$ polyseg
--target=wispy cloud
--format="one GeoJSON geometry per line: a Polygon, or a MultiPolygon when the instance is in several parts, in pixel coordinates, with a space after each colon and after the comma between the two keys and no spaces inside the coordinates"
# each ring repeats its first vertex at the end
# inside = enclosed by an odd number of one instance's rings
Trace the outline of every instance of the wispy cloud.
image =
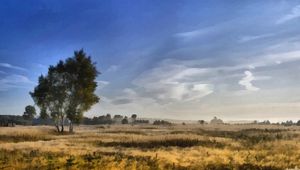
{"type": "Polygon", "coordinates": [[[110,84],[111,83],[107,81],[103,81],[99,80],[98,82],[97,80],[97,86],[98,84],[97,89],[99,90],[104,88],[110,84]]]}
{"type": "Polygon", "coordinates": [[[245,71],[244,73],[245,75],[239,82],[240,85],[244,86],[246,90],[251,91],[256,91],[260,90],[259,88],[254,86],[252,83],[253,80],[255,80],[255,78],[251,72],[249,71],[245,71]]]}
{"type": "Polygon", "coordinates": [[[176,33],[175,36],[178,37],[187,39],[191,39],[199,36],[207,34],[211,32],[210,28],[203,28],[205,29],[200,29],[191,31],[176,33]]]}
{"type": "Polygon", "coordinates": [[[34,63],[36,64],[36,67],[43,69],[47,69],[48,67],[49,66],[42,64],[38,63],[34,63]]]}
{"type": "Polygon", "coordinates": [[[255,40],[266,38],[273,36],[273,34],[263,34],[261,35],[249,35],[240,37],[240,40],[239,38],[238,42],[243,43],[255,40]]]}
{"type": "Polygon", "coordinates": [[[121,91],[121,93],[122,95],[114,97],[110,99],[111,104],[116,105],[122,105],[129,104],[135,102],[141,102],[142,98],[141,100],[142,97],[138,95],[136,91],[130,88],[126,88],[121,91]]]}
{"type": "Polygon", "coordinates": [[[294,51],[290,51],[286,52],[276,53],[265,56],[266,60],[276,61],[276,63],[288,62],[300,60],[300,50],[296,50],[294,51]]]}
{"type": "Polygon", "coordinates": [[[211,35],[217,33],[223,29],[225,29],[224,26],[224,24],[220,24],[220,25],[211,26],[198,29],[193,30],[191,31],[181,32],[174,34],[175,37],[180,38],[184,41],[188,41],[199,38],[209,35],[211,35]]]}
{"type": "Polygon", "coordinates": [[[8,63],[0,63],[0,67],[3,67],[17,70],[24,71],[27,69],[21,67],[12,65],[8,63]]]}
{"type": "Polygon", "coordinates": [[[180,65],[168,63],[164,63],[154,68],[144,72],[137,78],[132,83],[144,91],[145,95],[152,98],[160,103],[167,103],[177,101],[192,101],[197,100],[212,93],[213,93],[213,84],[205,83],[199,80],[200,77],[207,74],[207,69],[188,67],[184,65],[180,65]]]}
{"type": "Polygon", "coordinates": [[[133,102],[132,99],[124,98],[120,98],[122,99],[116,99],[112,101],[112,104],[116,105],[120,105],[132,103],[133,102]]]}
{"type": "Polygon", "coordinates": [[[276,24],[282,24],[289,21],[300,17],[300,5],[298,5],[294,7],[291,11],[291,12],[283,16],[276,21],[276,24]]]}
{"type": "Polygon", "coordinates": [[[13,88],[26,88],[26,87],[34,85],[35,83],[31,81],[28,77],[22,75],[12,74],[13,75],[9,75],[1,79],[0,80],[0,91],[6,91],[13,88]]]}
{"type": "Polygon", "coordinates": [[[114,72],[118,70],[119,68],[120,67],[116,65],[112,65],[105,71],[108,72],[114,72]]]}

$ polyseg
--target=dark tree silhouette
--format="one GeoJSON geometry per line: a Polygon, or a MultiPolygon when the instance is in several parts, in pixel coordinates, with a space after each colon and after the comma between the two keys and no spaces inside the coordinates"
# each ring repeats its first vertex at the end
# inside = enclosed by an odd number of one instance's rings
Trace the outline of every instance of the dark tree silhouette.
{"type": "Polygon", "coordinates": [[[137,115],[136,114],[132,114],[131,117],[131,118],[135,120],[137,117],[137,115]]]}
{"type": "Polygon", "coordinates": [[[74,56],[63,61],[59,61],[56,66],[50,66],[48,70],[48,74],[45,76],[41,75],[39,78],[39,82],[32,93],[31,91],[30,94],[38,107],[41,109],[41,118],[50,117],[54,120],[58,132],[63,132],[65,119],[68,118],[70,122],[69,129],[70,132],[73,132],[73,123],[79,122],[83,117],[83,113],[91,108],[91,106],[98,102],[99,98],[94,93],[96,89],[97,85],[95,80],[99,72],[96,71],[95,63],[92,63],[91,58],[85,54],[83,50],[73,52],[74,56]]]}
{"type": "Polygon", "coordinates": [[[128,119],[125,115],[125,118],[122,120],[122,124],[128,124],[128,119]]]}
{"type": "Polygon", "coordinates": [[[96,78],[99,73],[96,68],[94,63],[92,63],[91,58],[85,54],[83,50],[74,53],[74,57],[67,59],[65,63],[65,68],[68,76],[68,80],[67,87],[69,95],[69,104],[67,110],[66,109],[67,116],[70,121],[70,127],[69,131],[73,133],[73,122],[79,123],[83,116],[83,113],[91,108],[92,105],[96,104],[99,100],[98,96],[94,94],[97,86],[96,78]]]}
{"type": "Polygon", "coordinates": [[[199,122],[198,120],[199,124],[203,125],[204,123],[205,125],[205,121],[203,120],[199,120],[199,122]]]}
{"type": "Polygon", "coordinates": [[[36,110],[34,106],[29,105],[25,107],[25,112],[23,114],[23,118],[29,120],[33,119],[36,114],[36,110]]]}

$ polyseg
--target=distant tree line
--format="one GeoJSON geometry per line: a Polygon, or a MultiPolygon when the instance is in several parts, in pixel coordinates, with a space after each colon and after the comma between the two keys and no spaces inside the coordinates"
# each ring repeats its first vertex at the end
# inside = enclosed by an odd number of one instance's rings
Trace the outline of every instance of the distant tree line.
{"type": "Polygon", "coordinates": [[[164,120],[155,120],[153,123],[153,125],[172,125],[172,123],[164,120]]]}
{"type": "Polygon", "coordinates": [[[274,123],[272,123],[268,120],[266,120],[261,122],[255,121],[254,120],[254,124],[271,125],[269,124],[277,125],[290,126],[297,125],[295,126],[300,126],[300,120],[299,120],[295,122],[291,121],[293,120],[288,120],[284,122],[278,123],[280,122],[274,123]]]}
{"type": "Polygon", "coordinates": [[[296,121],[298,122],[294,122],[291,120],[288,121],[280,123],[282,124],[280,125],[289,126],[295,125],[300,126],[300,120],[296,121]]]}
{"type": "Polygon", "coordinates": [[[18,125],[32,125],[32,122],[29,120],[24,119],[23,116],[15,115],[0,115],[0,126],[13,126],[17,124],[18,125]]]}
{"type": "MultiPolygon", "coordinates": [[[[276,125],[291,126],[300,126],[300,120],[299,120],[295,122],[291,121],[293,120],[288,120],[284,122],[271,123],[269,120],[259,121],[256,120],[251,123],[247,123],[250,124],[265,125],[276,125]]],[[[202,125],[207,124],[209,123],[204,120],[198,120],[198,123],[202,125]]]]}
{"type": "Polygon", "coordinates": [[[82,121],[81,120],[81,124],[89,125],[106,124],[148,124],[149,122],[149,120],[137,119],[137,115],[136,114],[132,114],[131,117],[123,116],[118,114],[113,116],[109,115],[111,114],[105,114],[107,115],[103,115],[96,117],[98,116],[94,116],[93,118],[84,117],[82,121]]]}

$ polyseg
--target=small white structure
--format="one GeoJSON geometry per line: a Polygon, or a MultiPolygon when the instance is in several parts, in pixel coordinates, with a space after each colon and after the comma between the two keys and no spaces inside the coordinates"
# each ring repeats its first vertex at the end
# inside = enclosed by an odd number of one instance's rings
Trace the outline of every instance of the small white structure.
{"type": "Polygon", "coordinates": [[[218,117],[214,117],[210,122],[210,124],[223,124],[223,121],[222,120],[217,118],[218,117]]]}

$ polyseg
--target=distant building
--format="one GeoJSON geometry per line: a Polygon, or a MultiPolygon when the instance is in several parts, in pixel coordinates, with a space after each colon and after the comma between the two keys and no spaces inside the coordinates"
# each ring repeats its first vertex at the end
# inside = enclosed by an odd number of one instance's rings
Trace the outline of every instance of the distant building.
{"type": "Polygon", "coordinates": [[[210,124],[224,124],[224,122],[220,119],[219,119],[216,117],[214,117],[210,122],[210,124]]]}

